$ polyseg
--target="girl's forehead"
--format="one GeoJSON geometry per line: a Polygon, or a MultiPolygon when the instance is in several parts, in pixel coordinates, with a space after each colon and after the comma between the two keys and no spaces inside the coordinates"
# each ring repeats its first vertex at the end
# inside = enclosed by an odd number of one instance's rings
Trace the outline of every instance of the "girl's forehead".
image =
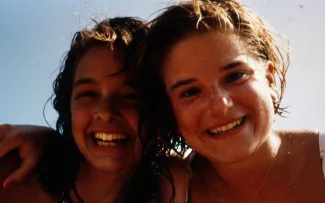
{"type": "Polygon", "coordinates": [[[245,43],[240,37],[234,34],[228,33],[212,32],[208,32],[202,34],[190,36],[185,38],[174,45],[167,56],[165,63],[166,68],[167,67],[174,64],[182,65],[183,64],[193,65],[193,63],[203,65],[207,63],[218,63],[215,65],[225,65],[228,63],[238,59],[239,58],[244,58],[250,54],[245,43]]]}
{"type": "MultiPolygon", "coordinates": [[[[122,62],[116,57],[114,52],[107,47],[105,46],[97,46],[99,47],[94,47],[92,48],[80,59],[76,69],[76,79],[82,77],[91,76],[95,77],[102,76],[108,76],[113,75],[121,71],[122,67],[122,62]]],[[[123,74],[125,73],[120,73],[123,74]]]]}

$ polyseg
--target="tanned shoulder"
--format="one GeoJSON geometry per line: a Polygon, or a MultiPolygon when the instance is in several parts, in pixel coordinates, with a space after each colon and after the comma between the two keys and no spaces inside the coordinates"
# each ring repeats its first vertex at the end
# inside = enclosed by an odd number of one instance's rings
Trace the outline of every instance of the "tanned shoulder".
{"type": "Polygon", "coordinates": [[[181,202],[184,203],[186,197],[187,179],[188,179],[187,174],[187,170],[188,160],[186,159],[180,159],[176,157],[169,157],[167,161],[167,168],[168,170],[166,175],[162,174],[160,180],[160,201],[163,203],[169,203],[173,197],[175,203],[181,202]]]}

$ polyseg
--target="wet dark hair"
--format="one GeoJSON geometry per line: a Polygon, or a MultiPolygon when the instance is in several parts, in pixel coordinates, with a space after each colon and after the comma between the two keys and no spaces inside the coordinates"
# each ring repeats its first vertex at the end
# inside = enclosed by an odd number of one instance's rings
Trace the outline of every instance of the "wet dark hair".
{"type": "MultiPolygon", "coordinates": [[[[80,162],[83,158],[77,147],[73,138],[71,126],[71,117],[70,100],[72,92],[76,68],[80,59],[92,48],[96,46],[107,46],[107,48],[116,51],[121,59],[121,64],[128,59],[128,55],[132,55],[129,49],[135,50],[147,33],[148,28],[142,20],[130,17],[117,17],[107,19],[97,23],[93,28],[80,31],[75,33],[69,50],[65,56],[58,75],[53,84],[54,95],[53,96],[53,108],[57,111],[58,115],[56,126],[57,137],[49,141],[45,155],[38,169],[39,173],[39,181],[44,189],[55,196],[61,196],[63,193],[68,194],[74,185],[80,162]]],[[[141,131],[139,133],[143,146],[144,153],[138,168],[123,192],[124,197],[123,202],[150,202],[156,189],[155,167],[152,167],[152,161],[156,156],[156,149],[155,145],[148,145],[152,137],[148,136],[144,140],[141,136],[141,131]]],[[[124,71],[128,73],[128,66],[121,69],[117,74],[124,71]]],[[[144,116],[142,116],[139,123],[143,123],[144,116]]]]}
{"type": "Polygon", "coordinates": [[[289,63],[289,59],[288,52],[279,48],[281,48],[276,41],[276,35],[267,28],[261,18],[254,14],[251,10],[234,0],[194,0],[167,7],[157,18],[151,22],[150,30],[140,53],[137,57],[137,68],[132,72],[135,76],[135,83],[144,100],[145,105],[149,114],[149,119],[151,123],[152,133],[159,135],[167,149],[178,152],[181,157],[189,147],[182,136],[178,133],[177,126],[173,113],[172,107],[165,89],[164,81],[161,73],[166,59],[170,51],[177,43],[186,38],[192,36],[213,31],[218,32],[232,33],[238,35],[246,44],[249,51],[258,59],[271,62],[274,67],[274,72],[267,72],[275,80],[271,85],[277,92],[277,98],[273,100],[275,114],[282,115],[284,109],[280,106],[286,84],[286,74],[289,63]]]}

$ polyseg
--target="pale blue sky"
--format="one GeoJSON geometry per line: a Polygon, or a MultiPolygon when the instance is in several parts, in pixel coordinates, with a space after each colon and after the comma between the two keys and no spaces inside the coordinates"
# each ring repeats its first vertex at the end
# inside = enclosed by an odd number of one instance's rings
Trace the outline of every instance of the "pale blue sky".
{"type": "MultiPolygon", "coordinates": [[[[59,0],[54,1],[46,0],[0,0],[0,88],[0,123],[13,123],[46,124],[42,114],[44,104],[52,92],[52,83],[63,55],[67,50],[74,32],[83,28],[90,22],[90,17],[136,16],[146,19],[152,19],[151,14],[164,7],[170,2],[176,1],[156,0],[59,0]]],[[[285,95],[285,104],[289,106],[290,113],[286,119],[277,119],[276,126],[280,128],[317,128],[325,131],[325,83],[321,80],[325,74],[325,67],[324,63],[325,55],[325,0],[240,0],[245,4],[249,5],[278,31],[289,39],[292,48],[291,63],[288,73],[288,83],[285,95]]],[[[55,123],[56,115],[51,106],[47,105],[46,116],[51,124],[55,123]]]]}

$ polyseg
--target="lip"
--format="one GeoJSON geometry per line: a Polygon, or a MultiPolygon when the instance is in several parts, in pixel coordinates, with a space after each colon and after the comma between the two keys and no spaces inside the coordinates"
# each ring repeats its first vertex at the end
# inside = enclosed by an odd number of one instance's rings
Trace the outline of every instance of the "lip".
{"type": "MultiPolygon", "coordinates": [[[[88,148],[95,153],[98,153],[103,154],[101,153],[107,154],[107,153],[112,155],[117,153],[118,154],[123,154],[126,149],[133,143],[134,136],[124,130],[124,131],[119,128],[115,127],[109,128],[102,128],[96,127],[98,128],[93,128],[89,130],[88,131],[86,140],[88,148]],[[127,137],[127,138],[120,142],[118,141],[119,145],[102,146],[98,145],[95,136],[96,133],[115,134],[120,134],[127,137]]],[[[114,141],[113,141],[113,142],[117,143],[114,141]]]]}
{"type": "MultiPolygon", "coordinates": [[[[89,153],[96,157],[109,157],[113,160],[119,160],[124,158],[131,152],[129,151],[133,149],[134,140],[132,140],[132,137],[128,134],[127,133],[128,138],[127,139],[120,142],[119,141],[117,145],[99,145],[94,137],[94,134],[90,133],[89,132],[89,136],[86,137],[86,143],[89,153]]],[[[119,131],[106,131],[101,130],[92,132],[103,132],[108,133],[117,132],[119,131]]]]}
{"type": "MultiPolygon", "coordinates": [[[[89,134],[90,139],[91,137],[92,143],[93,141],[95,145],[94,145],[95,147],[97,138],[95,136],[96,133],[113,134],[119,134],[125,136],[125,137],[120,144],[125,145],[123,144],[127,144],[131,140],[131,136],[129,134],[115,131],[106,131],[100,130],[98,131],[91,131],[89,134]]],[[[122,147],[120,146],[110,146],[113,147],[122,147]]],[[[106,146],[97,146],[100,147],[108,147],[106,146]]],[[[115,142],[117,141],[113,141],[111,142],[115,142]]]]}

